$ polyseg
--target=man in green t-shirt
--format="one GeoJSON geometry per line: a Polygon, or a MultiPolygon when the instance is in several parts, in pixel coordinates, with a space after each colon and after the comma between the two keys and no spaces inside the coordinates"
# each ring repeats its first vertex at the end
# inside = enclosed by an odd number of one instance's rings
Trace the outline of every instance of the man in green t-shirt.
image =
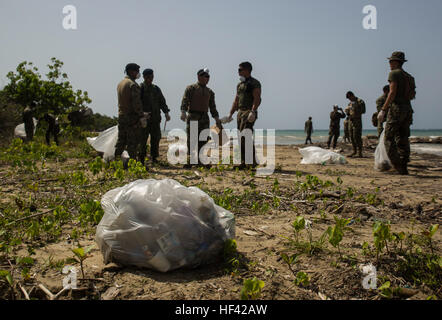
{"type": "Polygon", "coordinates": [[[388,79],[390,86],[389,94],[378,116],[378,121],[383,122],[388,111],[385,129],[385,145],[388,156],[392,164],[399,174],[404,175],[408,175],[407,164],[409,162],[410,148],[409,138],[413,112],[411,104],[411,100],[415,98],[415,81],[413,77],[402,69],[403,64],[407,61],[403,52],[394,52],[389,59],[388,57],[391,70],[388,79]]]}

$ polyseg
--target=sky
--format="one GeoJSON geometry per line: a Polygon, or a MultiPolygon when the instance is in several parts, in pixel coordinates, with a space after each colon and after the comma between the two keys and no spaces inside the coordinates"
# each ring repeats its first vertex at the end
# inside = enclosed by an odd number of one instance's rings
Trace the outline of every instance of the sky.
{"type": "MultiPolygon", "coordinates": [[[[142,69],[151,68],[155,71],[155,83],[161,88],[171,111],[172,120],[166,128],[184,128],[184,123],[179,120],[181,100],[186,86],[196,82],[196,70],[207,66],[212,75],[208,86],[215,92],[216,105],[221,116],[227,115],[232,105],[238,80],[238,63],[249,60],[253,65],[253,74],[262,84],[262,102],[255,128],[290,129],[303,129],[305,120],[312,115],[315,129],[327,129],[333,103],[345,108],[348,103],[344,95],[349,89],[366,102],[367,112],[363,117],[364,129],[372,129],[371,116],[375,109],[375,103],[387,81],[389,70],[387,59],[393,51],[405,51],[408,61],[403,68],[416,78],[417,98],[412,103],[415,111],[413,129],[442,129],[442,65],[439,60],[442,56],[442,0],[413,1],[407,0],[242,0],[186,0],[136,1],[68,0],[12,1],[0,0],[0,88],[7,84],[6,74],[23,61],[33,61],[44,73],[51,57],[56,57],[64,62],[64,67],[74,88],[88,91],[93,111],[112,116],[117,115],[117,84],[124,76],[124,66],[130,62],[137,62],[142,69]],[[74,5],[77,11],[77,30],[65,30],[62,26],[64,5],[74,5]],[[377,12],[377,30],[367,30],[362,26],[365,5],[375,5],[377,12]]],[[[235,127],[233,122],[225,127],[235,127]]]]}

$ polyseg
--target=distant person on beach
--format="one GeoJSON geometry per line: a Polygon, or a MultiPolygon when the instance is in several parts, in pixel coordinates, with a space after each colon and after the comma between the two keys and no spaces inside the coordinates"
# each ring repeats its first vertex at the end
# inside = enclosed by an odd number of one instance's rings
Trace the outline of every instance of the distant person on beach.
{"type": "Polygon", "coordinates": [[[346,118],[344,121],[344,135],[343,139],[344,143],[346,143],[351,142],[350,138],[349,127],[349,122],[350,106],[348,106],[345,110],[346,118]]]}
{"type": "MultiPolygon", "coordinates": [[[[257,118],[257,110],[261,103],[261,85],[259,81],[251,76],[252,69],[252,64],[249,62],[244,62],[239,65],[238,72],[240,78],[240,82],[237,86],[237,93],[228,118],[232,118],[235,111],[238,111],[237,120],[237,127],[241,135],[247,129],[252,131],[257,118]]],[[[246,138],[251,139],[247,143],[253,145],[253,162],[252,166],[256,167],[257,164],[256,159],[255,147],[252,134],[251,136],[246,134],[241,136],[241,162],[240,169],[244,169],[247,167],[246,162],[246,138]]]]}
{"type": "Polygon", "coordinates": [[[335,149],[337,144],[338,137],[340,136],[340,120],[346,117],[346,116],[342,108],[338,107],[338,105],[334,105],[333,110],[330,114],[329,136],[327,144],[328,148],[330,149],[331,142],[333,141],[333,149],[335,149]]]}
{"type": "Polygon", "coordinates": [[[404,52],[393,52],[389,60],[390,67],[391,71],[388,77],[390,88],[387,98],[378,116],[378,121],[383,122],[388,112],[385,129],[385,145],[388,156],[392,164],[399,174],[404,175],[408,174],[407,165],[409,161],[410,151],[410,142],[409,144],[410,129],[413,119],[413,110],[411,104],[411,100],[415,99],[416,91],[415,79],[401,68],[406,61],[404,52]]]}
{"type": "Polygon", "coordinates": [[[365,102],[361,99],[355,96],[353,92],[347,91],[346,98],[350,100],[350,107],[349,128],[350,136],[353,148],[353,153],[348,156],[350,157],[356,157],[361,158],[363,157],[362,150],[362,116],[366,111],[365,102]]]}
{"type": "Polygon", "coordinates": [[[31,106],[26,106],[26,107],[23,112],[23,119],[26,135],[26,141],[32,141],[33,139],[34,133],[34,129],[33,112],[35,108],[35,103],[33,102],[29,105],[31,106]]]}
{"type": "Polygon", "coordinates": [[[312,144],[311,135],[313,132],[313,130],[312,117],[309,117],[307,121],[305,123],[305,127],[304,131],[307,135],[305,143],[306,144],[307,144],[309,140],[311,145],[312,144]]]}
{"type": "Polygon", "coordinates": [[[58,144],[59,146],[58,135],[60,131],[60,127],[58,122],[58,118],[56,118],[53,114],[47,113],[46,113],[43,118],[47,123],[48,127],[46,131],[46,137],[45,135],[47,145],[50,145],[50,139],[51,135],[52,135],[57,146],[58,144]]]}
{"type": "Polygon", "coordinates": [[[142,128],[141,131],[139,157],[140,161],[144,164],[147,152],[147,141],[150,135],[150,154],[152,163],[156,163],[159,156],[159,145],[161,137],[161,110],[164,113],[167,121],[171,119],[169,114],[170,110],[167,105],[164,97],[160,88],[152,83],[154,78],[154,73],[152,69],[145,69],[143,72],[144,82],[140,85],[141,89],[141,98],[143,106],[143,112],[150,113],[150,118],[147,122],[146,128],[142,128]]]}
{"type": "MultiPolygon", "coordinates": [[[[129,154],[130,158],[136,158],[140,138],[139,137],[142,125],[141,119],[145,116],[143,112],[140,87],[135,80],[140,78],[140,66],[134,63],[128,63],[125,69],[126,77],[117,85],[118,107],[118,137],[115,152],[115,158],[117,161],[125,149],[129,154]]],[[[128,159],[123,159],[124,168],[127,169],[128,165],[128,159]]]]}
{"type": "Polygon", "coordinates": [[[208,113],[210,109],[211,115],[215,120],[218,127],[221,127],[221,123],[215,102],[215,94],[207,85],[210,79],[209,70],[206,68],[198,70],[197,74],[198,82],[186,87],[182,100],[181,107],[181,120],[186,122],[187,143],[188,155],[188,163],[184,165],[184,168],[191,168],[193,164],[191,162],[191,151],[194,151],[195,146],[191,146],[191,136],[190,132],[191,122],[197,122],[197,132],[198,136],[194,137],[197,144],[197,148],[198,164],[201,164],[199,157],[199,153],[202,147],[208,142],[208,137],[206,141],[200,141],[199,137],[202,131],[210,128],[210,121],[208,113]]]}
{"type": "MultiPolygon", "coordinates": [[[[383,95],[379,97],[376,101],[377,112],[376,119],[377,120],[377,116],[381,110],[387,98],[389,91],[390,88],[389,85],[387,85],[383,87],[383,95]]],[[[384,121],[377,121],[377,124],[378,136],[379,138],[383,130],[383,123],[385,122],[385,118],[384,121]]],[[[386,115],[384,118],[388,117],[387,116],[387,112],[386,115]]]]}

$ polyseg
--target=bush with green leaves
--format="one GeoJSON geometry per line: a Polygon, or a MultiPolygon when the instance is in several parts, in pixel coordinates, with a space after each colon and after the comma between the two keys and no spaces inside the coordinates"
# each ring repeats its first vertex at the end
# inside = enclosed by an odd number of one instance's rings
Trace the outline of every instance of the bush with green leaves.
{"type": "Polygon", "coordinates": [[[92,200],[88,200],[88,201],[83,203],[80,205],[79,214],[79,220],[82,226],[85,227],[90,224],[95,225],[97,225],[101,220],[104,214],[104,212],[99,201],[92,200]]]}
{"type": "Polygon", "coordinates": [[[51,62],[48,66],[49,70],[44,79],[41,75],[38,68],[31,62],[24,61],[17,66],[15,72],[11,71],[7,75],[9,82],[3,89],[6,99],[16,102],[24,106],[29,105],[34,101],[39,101],[35,111],[35,116],[40,117],[47,113],[52,113],[57,115],[80,109],[92,102],[88,95],[87,91],[78,90],[74,90],[71,84],[68,80],[68,75],[62,71],[63,62],[55,58],[51,58],[51,62]]]}

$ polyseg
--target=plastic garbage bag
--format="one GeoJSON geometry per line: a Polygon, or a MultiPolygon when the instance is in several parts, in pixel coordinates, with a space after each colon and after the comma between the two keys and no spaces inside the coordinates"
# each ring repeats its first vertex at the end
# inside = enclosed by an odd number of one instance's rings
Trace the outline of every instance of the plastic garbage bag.
{"type": "MultiPolygon", "coordinates": [[[[22,138],[26,138],[25,124],[23,123],[16,126],[14,132],[15,137],[22,138]]],[[[38,121],[36,120],[38,119],[33,118],[34,128],[34,134],[35,134],[38,121]]]]}
{"type": "MultiPolygon", "coordinates": [[[[89,144],[98,152],[103,153],[103,158],[106,162],[114,160],[115,156],[115,149],[118,138],[118,126],[113,126],[100,133],[97,137],[88,137],[86,138],[89,144]]],[[[122,154],[122,159],[129,159],[130,157],[126,150],[122,154]]]]}
{"type": "Polygon", "coordinates": [[[303,158],[300,164],[346,164],[347,162],[344,156],[338,153],[334,152],[314,146],[298,149],[303,158]]]}
{"type": "Polygon", "coordinates": [[[109,191],[102,197],[101,204],[104,210],[104,215],[97,228],[96,240],[103,255],[105,263],[113,262],[125,265],[131,265],[150,268],[158,271],[165,272],[182,267],[193,267],[214,261],[222,252],[225,240],[235,237],[235,219],[232,213],[216,205],[212,198],[198,188],[194,187],[186,187],[171,179],[158,180],[150,179],[148,180],[138,180],[119,188],[109,191]]]}
{"type": "Polygon", "coordinates": [[[375,159],[375,164],[374,168],[377,170],[381,171],[385,171],[389,170],[392,166],[385,147],[385,122],[383,126],[384,128],[384,130],[383,130],[379,139],[378,146],[376,147],[374,159],[375,159]]]}

